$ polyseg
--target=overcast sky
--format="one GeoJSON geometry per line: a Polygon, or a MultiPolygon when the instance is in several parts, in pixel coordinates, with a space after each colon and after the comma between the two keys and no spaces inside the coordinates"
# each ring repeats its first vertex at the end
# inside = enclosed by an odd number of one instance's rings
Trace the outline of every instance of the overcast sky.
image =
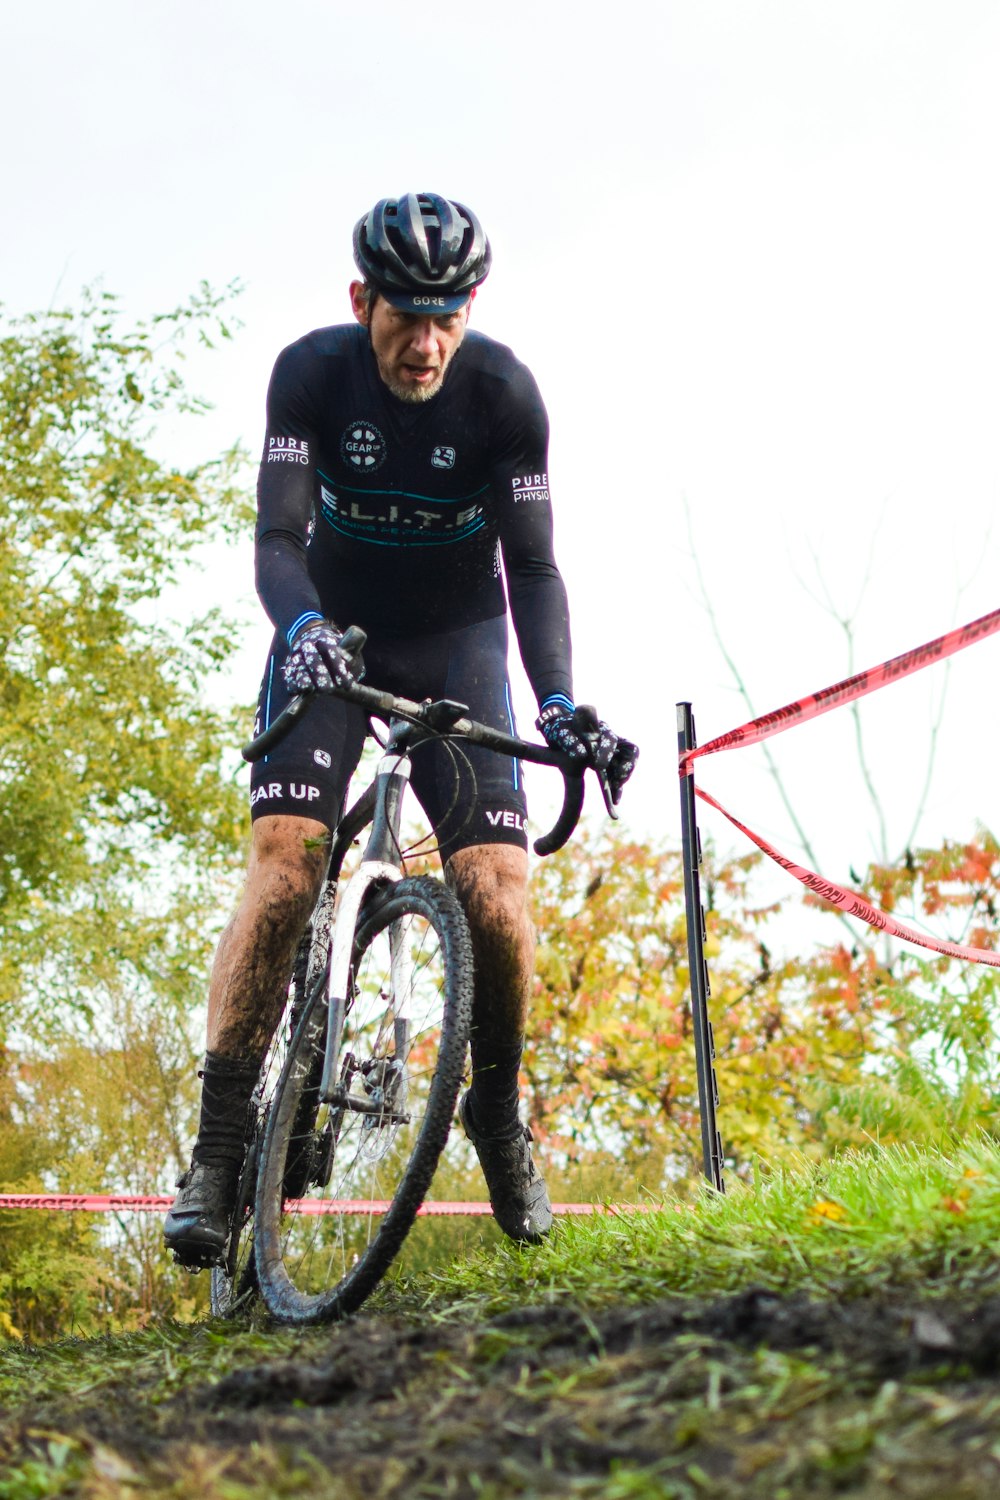
{"type": "MultiPolygon", "coordinates": [[[[68,301],[98,276],[138,316],[182,301],[200,280],[246,283],[235,347],[192,363],[192,379],[216,410],[196,428],[165,435],[180,464],[239,439],[259,448],[266,381],[277,351],[311,327],[347,318],[351,225],[378,196],[439,190],[472,204],[494,242],[495,268],[475,307],[475,321],[533,367],[550,410],[557,547],[573,605],[578,691],[644,750],[626,813],[637,832],[677,834],[674,703],[692,699],[702,740],[747,718],[704,610],[687,527],[720,631],[761,713],[839,679],[850,667],[836,612],[854,617],[856,667],[873,664],[998,606],[999,352],[1000,8],[986,0],[662,0],[656,5],[505,4],[444,11],[397,3],[115,0],[39,0],[31,7],[4,2],[0,120],[6,224],[0,240],[0,296],[12,312],[68,301]]],[[[916,839],[964,838],[979,820],[997,827],[998,640],[969,650],[951,668],[930,798],[916,839]]],[[[774,750],[825,875],[842,879],[874,855],[880,832],[859,775],[851,725],[843,711],[775,741],[774,750]]],[[[938,668],[863,705],[866,744],[894,850],[910,835],[945,673],[938,668]]],[[[757,748],[701,762],[701,781],[793,856],[801,851],[757,748]]],[[[246,551],[210,582],[250,620],[257,614],[246,551]]],[[[269,629],[247,627],[241,693],[250,699],[269,629]]],[[[705,810],[703,832],[736,849],[739,837],[705,810]]],[[[523,722],[534,707],[520,689],[523,722]]]]}

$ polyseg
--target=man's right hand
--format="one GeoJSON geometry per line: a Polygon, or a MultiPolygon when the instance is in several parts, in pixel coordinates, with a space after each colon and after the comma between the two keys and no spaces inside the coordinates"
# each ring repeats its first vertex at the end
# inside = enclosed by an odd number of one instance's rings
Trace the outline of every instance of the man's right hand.
{"type": "Polygon", "coordinates": [[[316,622],[306,627],[297,637],[282,668],[282,676],[288,690],[293,693],[328,692],[336,688],[346,688],[356,681],[358,676],[352,657],[343,650],[341,644],[343,637],[333,626],[323,622],[316,622]]]}

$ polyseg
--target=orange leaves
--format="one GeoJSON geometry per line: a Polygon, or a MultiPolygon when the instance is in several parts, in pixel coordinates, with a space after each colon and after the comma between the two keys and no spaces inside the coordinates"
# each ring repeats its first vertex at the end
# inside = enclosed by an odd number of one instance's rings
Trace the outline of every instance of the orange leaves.
{"type": "MultiPolygon", "coordinates": [[[[605,834],[539,866],[534,879],[534,917],[542,938],[525,1065],[532,1097],[545,1106],[543,1125],[567,1160],[622,1163],[652,1189],[697,1167],[700,1143],[680,857],[678,850],[617,844],[605,834]]],[[[760,939],[761,904],[753,899],[752,883],[758,856],[716,862],[708,848],[703,872],[715,1031],[726,1146],[739,1157],[755,1149],[774,1157],[787,1146],[802,1148],[815,1129],[800,1096],[808,1060],[834,1050],[843,1054],[844,985],[858,982],[849,955],[841,954],[828,1008],[806,1000],[802,980],[814,973],[794,958],[776,961],[760,939]]],[[[863,1048],[853,1042],[848,1050],[859,1066],[863,1048]]]]}
{"type": "Polygon", "coordinates": [[[965,845],[963,852],[964,857],[955,875],[956,879],[968,884],[987,886],[995,882],[994,866],[995,852],[975,844],[965,845]]]}
{"type": "MultiPolygon", "coordinates": [[[[863,894],[887,911],[904,910],[906,915],[917,920],[927,917],[936,917],[935,929],[957,941],[972,941],[965,932],[969,911],[977,907],[984,907],[992,923],[1000,900],[1000,850],[993,836],[982,830],[974,840],[961,844],[946,843],[939,849],[907,850],[896,866],[870,866],[863,883],[863,894]],[[957,931],[951,933],[947,930],[949,917],[957,931]]],[[[985,942],[974,942],[975,946],[994,946],[990,938],[985,942]]]]}
{"type": "Polygon", "coordinates": [[[943,1195],[936,1206],[941,1210],[954,1215],[964,1214],[968,1209],[969,1203],[978,1182],[984,1178],[983,1170],[971,1166],[963,1174],[963,1180],[952,1194],[943,1195]]]}

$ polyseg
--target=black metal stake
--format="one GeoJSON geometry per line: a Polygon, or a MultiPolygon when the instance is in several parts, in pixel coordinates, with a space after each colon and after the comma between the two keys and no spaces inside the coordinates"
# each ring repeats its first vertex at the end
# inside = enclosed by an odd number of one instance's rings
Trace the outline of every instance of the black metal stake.
{"type": "MultiPolygon", "coordinates": [[[[702,1142],[704,1175],[717,1190],[724,1193],[723,1152],[716,1116],[719,1097],[714,1065],[715,1053],[713,1032],[708,1012],[710,987],[705,950],[705,917],[700,891],[701,844],[696,815],[694,777],[689,773],[680,776],[683,869],[692,1012],[702,1142]]],[[[680,756],[696,747],[694,720],[690,703],[678,703],[677,708],[678,748],[680,756]]]]}

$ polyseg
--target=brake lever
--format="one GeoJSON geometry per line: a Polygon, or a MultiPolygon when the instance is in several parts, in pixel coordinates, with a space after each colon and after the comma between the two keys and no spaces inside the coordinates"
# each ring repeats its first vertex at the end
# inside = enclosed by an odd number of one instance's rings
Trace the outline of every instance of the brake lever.
{"type": "MultiPolygon", "coordinates": [[[[580,704],[574,710],[572,720],[574,728],[583,735],[592,736],[599,733],[599,720],[595,709],[592,705],[580,704]]],[[[607,812],[610,818],[617,821],[619,817],[606,769],[594,770],[602,792],[607,812]]]]}
{"type": "Polygon", "coordinates": [[[367,633],[359,627],[351,625],[340,636],[340,648],[349,658],[353,659],[359,656],[367,640],[367,633]]]}
{"type": "Polygon", "coordinates": [[[613,796],[608,775],[606,770],[596,772],[603,796],[607,812],[610,818],[616,821],[620,818],[613,796]]]}

